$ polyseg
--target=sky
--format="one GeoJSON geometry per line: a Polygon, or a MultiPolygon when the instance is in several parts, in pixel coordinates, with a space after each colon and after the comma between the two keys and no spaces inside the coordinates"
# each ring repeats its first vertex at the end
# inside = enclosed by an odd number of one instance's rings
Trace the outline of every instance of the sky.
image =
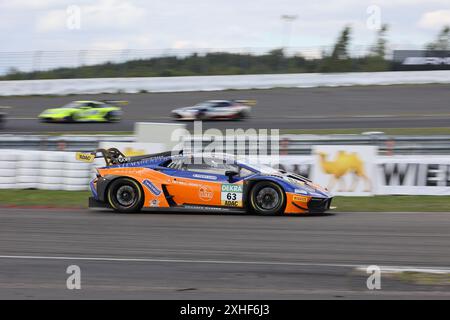
{"type": "Polygon", "coordinates": [[[445,24],[450,24],[450,0],[380,0],[376,1],[356,0],[315,1],[305,0],[154,0],[90,0],[86,1],[62,0],[1,0],[0,5],[0,35],[1,51],[104,49],[151,49],[278,47],[288,44],[294,47],[312,47],[332,44],[343,26],[349,23],[353,28],[353,43],[359,45],[367,44],[373,41],[377,23],[373,23],[379,9],[379,20],[390,25],[389,38],[393,44],[419,45],[430,41],[445,24]],[[298,16],[291,24],[290,36],[288,41],[289,23],[280,18],[285,14],[298,16]],[[79,15],[78,24],[76,17],[78,9],[79,15]]]}
{"type": "Polygon", "coordinates": [[[333,44],[344,24],[353,27],[352,44],[364,46],[373,42],[377,26],[385,22],[390,26],[389,41],[396,46],[420,46],[434,39],[439,30],[446,24],[450,24],[450,0],[339,0],[329,1],[315,0],[162,0],[89,0],[85,1],[45,0],[0,0],[0,52],[16,52],[40,50],[83,50],[162,49],[185,50],[196,48],[274,48],[283,46],[316,48],[333,44]],[[297,16],[291,23],[280,18],[285,14],[297,16]]]}

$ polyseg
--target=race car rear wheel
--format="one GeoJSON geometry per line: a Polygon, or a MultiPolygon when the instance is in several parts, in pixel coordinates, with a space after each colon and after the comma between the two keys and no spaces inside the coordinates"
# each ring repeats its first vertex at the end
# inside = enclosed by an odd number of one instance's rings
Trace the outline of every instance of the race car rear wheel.
{"type": "Polygon", "coordinates": [[[286,197],[284,192],[281,187],[277,184],[269,181],[262,181],[255,184],[250,191],[249,199],[251,210],[255,213],[262,215],[271,215],[280,214],[284,212],[286,201],[286,197]]]}
{"type": "Polygon", "coordinates": [[[107,198],[109,203],[114,210],[120,212],[124,213],[135,212],[139,212],[143,206],[144,198],[144,194],[138,182],[130,178],[119,178],[113,181],[112,181],[107,191],[107,198]]]}
{"type": "Polygon", "coordinates": [[[197,113],[196,118],[198,120],[202,120],[200,121],[207,120],[208,117],[207,116],[205,111],[201,110],[197,113]]]}
{"type": "Polygon", "coordinates": [[[246,114],[247,113],[241,112],[240,112],[235,116],[235,120],[243,120],[247,117],[246,114]]]}

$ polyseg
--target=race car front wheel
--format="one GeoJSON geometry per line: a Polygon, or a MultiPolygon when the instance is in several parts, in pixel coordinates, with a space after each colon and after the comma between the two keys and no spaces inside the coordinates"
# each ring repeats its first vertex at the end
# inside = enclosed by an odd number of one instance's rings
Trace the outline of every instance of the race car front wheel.
{"type": "Polygon", "coordinates": [[[281,187],[277,184],[269,181],[262,181],[255,184],[250,191],[250,201],[251,210],[257,214],[266,215],[272,215],[279,214],[283,213],[286,202],[286,197],[284,192],[281,187]]]}
{"type": "Polygon", "coordinates": [[[118,122],[120,121],[120,117],[119,114],[113,111],[109,112],[105,115],[105,120],[108,122],[118,122]]]}
{"type": "Polygon", "coordinates": [[[144,195],[142,189],[139,184],[135,180],[128,178],[119,178],[113,181],[112,181],[107,191],[107,198],[109,203],[114,210],[122,213],[139,212],[143,205],[144,199],[144,195]]]}
{"type": "Polygon", "coordinates": [[[73,115],[71,115],[64,118],[65,121],[70,123],[75,122],[75,117],[74,119],[73,115]]]}

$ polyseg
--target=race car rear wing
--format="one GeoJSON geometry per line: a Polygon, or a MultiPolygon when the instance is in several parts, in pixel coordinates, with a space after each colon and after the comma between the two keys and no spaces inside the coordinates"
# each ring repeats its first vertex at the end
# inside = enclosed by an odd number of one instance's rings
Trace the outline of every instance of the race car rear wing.
{"type": "Polygon", "coordinates": [[[248,100],[234,100],[235,102],[244,104],[248,106],[255,106],[257,102],[256,100],[246,99],[248,100]]]}
{"type": "Polygon", "coordinates": [[[108,104],[119,105],[128,105],[129,103],[128,101],[122,100],[103,100],[101,101],[108,104]]]}
{"type": "MultiPolygon", "coordinates": [[[[103,149],[101,148],[91,152],[76,152],[76,160],[86,162],[92,163],[96,158],[103,158],[105,162],[106,166],[121,164],[159,157],[166,157],[172,155],[172,151],[164,152],[153,154],[144,155],[140,156],[128,157],[116,148],[103,149]]],[[[182,155],[182,150],[178,153],[182,155]]]]}
{"type": "Polygon", "coordinates": [[[105,160],[106,166],[108,166],[119,163],[123,163],[120,159],[126,159],[125,155],[121,151],[116,148],[102,149],[97,149],[92,152],[76,152],[76,160],[91,163],[97,158],[102,158],[105,160]]]}

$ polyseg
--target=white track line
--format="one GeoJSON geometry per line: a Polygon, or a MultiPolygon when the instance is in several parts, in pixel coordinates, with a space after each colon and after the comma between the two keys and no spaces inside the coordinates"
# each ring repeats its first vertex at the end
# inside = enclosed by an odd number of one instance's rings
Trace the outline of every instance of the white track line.
{"type": "MultiPolygon", "coordinates": [[[[352,264],[315,263],[301,262],[281,262],[259,261],[243,261],[221,260],[198,260],[176,259],[162,259],[140,258],[126,258],[104,257],[78,257],[56,256],[35,256],[13,255],[0,255],[0,259],[22,259],[45,260],[68,260],[91,261],[127,262],[144,262],[167,263],[175,263],[218,264],[235,264],[258,265],[298,266],[325,267],[330,267],[353,268],[365,271],[368,265],[352,264]]],[[[402,266],[379,266],[381,271],[390,272],[397,272],[408,271],[434,273],[450,273],[450,268],[432,267],[402,266]]]]}
{"type": "MultiPolygon", "coordinates": [[[[440,268],[415,267],[395,266],[380,266],[380,268],[381,272],[386,273],[392,273],[411,272],[422,273],[443,274],[450,274],[450,269],[440,268]]],[[[356,270],[365,272],[367,268],[361,267],[357,267],[356,270]]]]}
{"type": "Polygon", "coordinates": [[[349,264],[303,263],[299,262],[281,262],[259,261],[243,261],[221,260],[198,260],[176,259],[163,259],[141,258],[127,258],[105,257],[77,257],[55,256],[24,256],[20,255],[16,256],[8,255],[0,255],[0,259],[14,259],[59,260],[71,260],[94,261],[130,262],[152,262],[175,263],[192,263],[225,264],[243,264],[266,265],[311,266],[345,267],[349,267],[353,268],[357,267],[361,267],[361,265],[349,264]]]}

